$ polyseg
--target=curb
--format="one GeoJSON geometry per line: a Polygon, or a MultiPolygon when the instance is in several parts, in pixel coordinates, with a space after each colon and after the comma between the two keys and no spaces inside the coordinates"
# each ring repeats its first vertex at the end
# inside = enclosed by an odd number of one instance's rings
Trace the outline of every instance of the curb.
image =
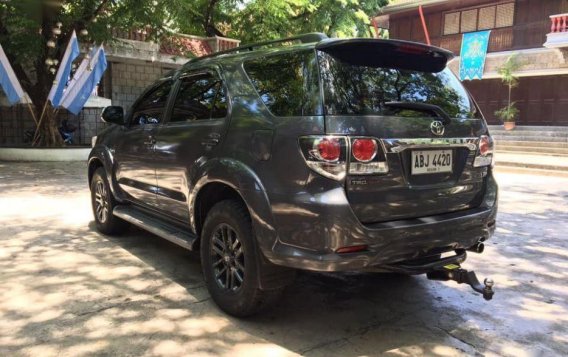
{"type": "Polygon", "coordinates": [[[0,148],[0,161],[25,161],[29,162],[50,161],[56,162],[57,161],[87,161],[91,148],[0,148]]]}
{"type": "Polygon", "coordinates": [[[552,170],[544,169],[530,168],[519,166],[510,166],[503,164],[495,164],[494,170],[498,173],[513,173],[517,174],[538,175],[545,176],[568,177],[568,171],[566,170],[562,171],[558,170],[552,170]]]}

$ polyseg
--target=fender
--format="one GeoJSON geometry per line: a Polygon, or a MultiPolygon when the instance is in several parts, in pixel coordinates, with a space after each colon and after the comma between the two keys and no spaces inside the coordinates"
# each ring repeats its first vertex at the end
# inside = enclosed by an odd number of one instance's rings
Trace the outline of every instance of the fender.
{"type": "Polygon", "coordinates": [[[206,162],[199,171],[189,197],[190,221],[192,229],[196,233],[195,203],[201,189],[210,183],[222,183],[232,188],[241,196],[248,208],[256,238],[255,243],[258,254],[254,254],[257,258],[257,263],[262,273],[258,278],[261,289],[267,290],[280,288],[290,284],[295,278],[295,270],[268,263],[267,257],[272,256],[272,249],[279,239],[275,229],[270,203],[264,187],[255,172],[248,166],[237,160],[226,158],[220,158],[206,162]]]}
{"type": "Polygon", "coordinates": [[[262,251],[269,253],[277,240],[277,235],[274,224],[270,202],[263,185],[260,179],[252,169],[241,161],[228,158],[220,158],[210,160],[203,164],[194,175],[190,178],[190,182],[194,183],[190,192],[188,202],[189,202],[190,224],[193,231],[197,233],[196,226],[196,219],[195,208],[196,200],[202,188],[210,183],[222,183],[234,189],[246,203],[250,214],[259,245],[262,251]]]}
{"type": "Polygon", "coordinates": [[[120,189],[115,176],[114,169],[114,157],[111,150],[105,145],[96,145],[91,151],[89,155],[88,162],[88,168],[94,160],[98,160],[102,163],[105,170],[112,194],[117,201],[123,203],[124,201],[123,195],[120,189]]]}

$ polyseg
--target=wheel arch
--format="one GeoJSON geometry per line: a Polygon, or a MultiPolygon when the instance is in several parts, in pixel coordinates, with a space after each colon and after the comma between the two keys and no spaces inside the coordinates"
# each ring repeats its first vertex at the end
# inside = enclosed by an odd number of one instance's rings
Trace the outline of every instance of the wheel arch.
{"type": "Polygon", "coordinates": [[[104,164],[102,160],[97,157],[93,157],[89,160],[88,165],[88,184],[90,185],[93,176],[95,172],[99,167],[103,167],[104,169],[104,164]]]}
{"type": "Polygon", "coordinates": [[[270,206],[265,191],[258,191],[240,190],[230,181],[219,179],[205,181],[196,194],[190,213],[192,225],[198,237],[197,246],[200,247],[201,233],[207,214],[215,204],[224,200],[232,199],[242,203],[248,211],[255,237],[254,242],[256,252],[256,260],[260,273],[258,277],[260,286],[264,290],[277,289],[288,285],[294,280],[295,270],[270,263],[266,256],[271,250],[277,239],[277,235],[271,220],[270,206]]]}
{"type": "Polygon", "coordinates": [[[113,157],[106,147],[95,147],[91,152],[88,161],[88,183],[89,185],[96,170],[100,167],[104,168],[110,187],[111,191],[115,199],[120,202],[124,202],[118,184],[115,179],[114,166],[113,157]]]}
{"type": "Polygon", "coordinates": [[[244,205],[248,209],[248,205],[236,188],[225,182],[219,181],[214,181],[204,184],[197,193],[193,206],[192,215],[192,225],[194,226],[195,232],[199,237],[200,235],[207,215],[214,205],[224,200],[234,200],[244,205]]]}

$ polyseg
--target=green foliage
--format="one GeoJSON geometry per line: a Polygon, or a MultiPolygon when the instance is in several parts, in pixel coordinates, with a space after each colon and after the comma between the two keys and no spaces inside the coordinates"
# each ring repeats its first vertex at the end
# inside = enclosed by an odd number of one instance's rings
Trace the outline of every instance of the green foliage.
{"type": "Polygon", "coordinates": [[[502,66],[498,68],[498,72],[501,77],[502,81],[508,88],[508,105],[494,112],[495,115],[504,122],[514,122],[520,111],[515,107],[515,102],[511,102],[511,97],[512,89],[518,85],[518,78],[514,73],[519,70],[522,64],[517,58],[517,54],[512,54],[514,55],[509,56],[502,66]]]}
{"type": "Polygon", "coordinates": [[[504,122],[514,122],[519,113],[519,111],[516,107],[514,101],[506,106],[496,111],[495,112],[494,114],[500,119],[504,122]]]}
{"type": "Polygon", "coordinates": [[[517,54],[513,54],[507,58],[503,65],[498,68],[498,73],[501,77],[503,83],[511,88],[517,87],[518,83],[518,77],[516,77],[514,73],[519,70],[522,65],[518,59],[517,54]]]}
{"type": "Polygon", "coordinates": [[[389,0],[172,0],[0,0],[0,40],[22,84],[34,102],[40,103],[47,94],[53,79],[52,68],[46,67],[45,62],[48,58],[58,59],[62,56],[72,31],[88,30],[88,35],[78,37],[85,53],[93,43],[112,42],[117,31],[127,31],[148,29],[148,39],[161,40],[171,31],[197,35],[223,35],[239,39],[244,43],[260,41],[308,32],[323,32],[333,36],[370,36],[369,17],[375,14],[389,0]],[[52,32],[57,23],[61,23],[61,34],[55,38],[52,32]],[[56,48],[47,48],[46,43],[52,39],[56,41],[56,48]]]}
{"type": "Polygon", "coordinates": [[[389,1],[386,0],[251,0],[242,7],[234,9],[231,14],[232,21],[228,35],[240,39],[245,43],[284,37],[307,32],[323,32],[329,35],[338,37],[369,36],[370,22],[369,17],[376,14],[380,8],[389,1]]]}

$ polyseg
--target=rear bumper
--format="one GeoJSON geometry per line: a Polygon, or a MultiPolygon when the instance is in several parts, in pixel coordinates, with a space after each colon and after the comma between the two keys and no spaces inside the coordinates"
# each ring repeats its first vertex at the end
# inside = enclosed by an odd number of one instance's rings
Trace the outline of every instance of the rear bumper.
{"type": "Polygon", "coordinates": [[[278,204],[273,205],[273,212],[277,225],[278,239],[270,251],[263,252],[272,263],[294,268],[318,271],[351,271],[382,267],[439,253],[470,248],[478,242],[489,239],[494,232],[497,209],[497,186],[493,178],[489,174],[485,196],[481,206],[468,210],[419,218],[368,225],[361,224],[351,209],[342,188],[323,192],[319,194],[296,197],[296,207],[286,206],[286,212],[281,212],[278,204]],[[335,253],[337,248],[364,245],[368,247],[365,251],[355,253],[339,254],[335,253]]]}

